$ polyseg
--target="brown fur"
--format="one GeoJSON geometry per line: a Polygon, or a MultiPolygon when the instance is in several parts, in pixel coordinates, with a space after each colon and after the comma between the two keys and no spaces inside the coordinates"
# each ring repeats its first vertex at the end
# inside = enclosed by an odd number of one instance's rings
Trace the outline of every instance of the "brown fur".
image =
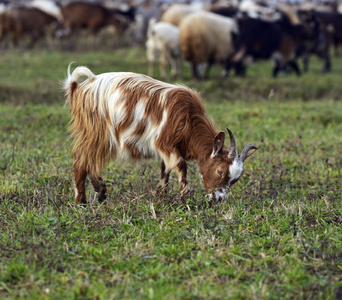
{"type": "MultiPolygon", "coordinates": [[[[94,107],[94,102],[87,100],[95,95],[85,92],[84,94],[80,93],[77,93],[76,97],[71,97],[71,103],[70,107],[73,118],[73,122],[70,127],[70,131],[72,131],[71,137],[74,138],[74,143],[72,152],[75,158],[75,166],[84,170],[99,177],[101,172],[110,158],[110,154],[109,139],[106,119],[102,119],[96,112],[96,107],[94,107]],[[81,98],[77,96],[81,94],[81,98]]],[[[71,95],[76,93],[75,89],[71,90],[71,95]]]]}
{"type": "Polygon", "coordinates": [[[3,13],[0,18],[0,43],[6,35],[12,35],[12,42],[14,46],[18,46],[18,39],[27,36],[30,38],[30,46],[33,46],[34,43],[48,33],[49,29],[52,33],[52,26],[53,24],[57,25],[58,20],[54,17],[36,8],[30,7],[19,6],[17,7],[13,7],[4,12],[3,13]]]}
{"type": "Polygon", "coordinates": [[[61,12],[63,16],[65,28],[72,32],[76,30],[82,29],[86,29],[93,33],[97,32],[104,27],[108,25],[112,25],[116,28],[117,32],[121,35],[127,27],[128,25],[123,19],[117,16],[115,12],[112,13],[110,10],[101,5],[96,3],[76,2],[72,2],[61,7],[61,12]]]}

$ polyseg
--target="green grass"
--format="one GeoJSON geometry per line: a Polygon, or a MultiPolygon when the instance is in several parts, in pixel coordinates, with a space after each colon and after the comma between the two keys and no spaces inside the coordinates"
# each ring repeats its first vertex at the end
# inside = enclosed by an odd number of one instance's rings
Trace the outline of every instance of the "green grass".
{"type": "Polygon", "coordinates": [[[289,298],[336,299],[342,292],[342,197],[341,193],[342,145],[342,87],[341,82],[342,58],[334,58],[333,73],[320,75],[321,62],[314,58],[310,72],[299,78],[292,74],[283,75],[276,79],[270,77],[271,69],[269,61],[250,66],[247,78],[220,79],[220,67],[213,68],[210,81],[193,82],[186,66],[184,83],[200,91],[208,112],[221,131],[228,127],[234,132],[240,152],[246,143],[253,142],[260,149],[244,164],[245,174],[231,191],[226,202],[208,203],[196,164],[190,162],[189,175],[192,196],[187,199],[188,207],[179,201],[177,177],[172,176],[169,194],[158,196],[155,192],[159,176],[159,162],[143,161],[136,164],[111,162],[103,175],[108,189],[108,201],[100,206],[91,185],[87,185],[89,205],[85,207],[74,207],[71,148],[67,130],[70,117],[60,89],[60,81],[64,78],[69,62],[76,61],[75,65],[87,65],[96,73],[111,71],[132,71],[145,73],[147,68],[144,49],[136,47],[111,51],[98,51],[78,53],[40,50],[1,52],[0,60],[0,298],[65,299],[269,299],[289,298]]]}

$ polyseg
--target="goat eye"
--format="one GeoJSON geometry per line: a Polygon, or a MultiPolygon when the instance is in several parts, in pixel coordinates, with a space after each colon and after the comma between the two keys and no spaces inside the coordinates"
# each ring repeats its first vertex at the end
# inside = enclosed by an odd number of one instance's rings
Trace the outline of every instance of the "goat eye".
{"type": "Polygon", "coordinates": [[[223,176],[221,175],[223,174],[221,170],[218,169],[217,172],[219,176],[223,176]]]}

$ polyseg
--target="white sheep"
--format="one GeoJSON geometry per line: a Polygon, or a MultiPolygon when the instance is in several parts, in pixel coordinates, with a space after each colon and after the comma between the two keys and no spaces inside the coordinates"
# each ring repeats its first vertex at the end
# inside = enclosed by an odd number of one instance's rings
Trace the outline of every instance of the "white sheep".
{"type": "Polygon", "coordinates": [[[199,73],[198,66],[203,63],[207,63],[205,78],[208,78],[210,69],[213,63],[219,63],[224,64],[225,60],[233,51],[233,34],[238,34],[238,27],[235,20],[230,18],[217,15],[209,12],[202,11],[188,15],[181,23],[179,27],[180,31],[179,38],[183,58],[191,63],[193,72],[193,77],[197,78],[197,79],[201,77],[199,73]]]}
{"type": "Polygon", "coordinates": [[[156,23],[155,19],[151,19],[149,23],[148,34],[148,38],[146,42],[147,57],[149,64],[149,68],[148,72],[150,76],[154,76],[154,63],[159,55],[160,67],[160,72],[163,79],[166,80],[167,78],[166,65],[170,64],[171,68],[171,75],[174,77],[179,76],[177,77],[182,77],[182,61],[180,48],[179,41],[179,28],[169,23],[161,22],[156,23]]]}
{"type": "Polygon", "coordinates": [[[173,4],[163,13],[160,22],[165,22],[178,26],[185,17],[190,14],[194,12],[201,11],[203,7],[196,5],[177,4],[173,4]]]}

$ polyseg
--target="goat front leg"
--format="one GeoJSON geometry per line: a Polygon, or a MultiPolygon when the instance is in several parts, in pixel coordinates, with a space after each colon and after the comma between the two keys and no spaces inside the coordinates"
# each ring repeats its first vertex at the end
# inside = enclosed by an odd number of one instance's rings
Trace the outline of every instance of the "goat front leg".
{"type": "Polygon", "coordinates": [[[185,161],[183,160],[178,163],[177,167],[178,179],[179,177],[180,195],[181,199],[185,204],[185,197],[189,192],[189,188],[187,178],[186,180],[187,174],[187,165],[185,161]]]}
{"type": "Polygon", "coordinates": [[[85,167],[83,166],[79,167],[76,159],[73,165],[74,178],[75,186],[75,203],[76,205],[81,204],[86,204],[85,182],[87,176],[87,172],[85,167]]]}
{"type": "Polygon", "coordinates": [[[166,189],[166,188],[168,185],[169,178],[170,172],[171,171],[167,171],[166,173],[166,167],[164,161],[162,161],[161,164],[161,178],[158,184],[157,189],[159,191],[166,189]]]}
{"type": "Polygon", "coordinates": [[[89,177],[94,188],[94,189],[98,195],[98,201],[101,203],[105,201],[107,197],[106,192],[106,188],[105,184],[103,180],[100,176],[90,175],[89,177]]]}

